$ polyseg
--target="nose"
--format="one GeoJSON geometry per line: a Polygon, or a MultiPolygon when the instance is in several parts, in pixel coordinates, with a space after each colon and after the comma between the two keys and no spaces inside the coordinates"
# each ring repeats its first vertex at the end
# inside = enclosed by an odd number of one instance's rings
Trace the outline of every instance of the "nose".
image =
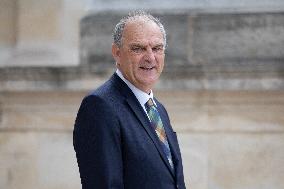
{"type": "Polygon", "coordinates": [[[148,47],[145,55],[145,59],[147,62],[151,62],[155,61],[155,55],[152,49],[153,48],[148,47]]]}

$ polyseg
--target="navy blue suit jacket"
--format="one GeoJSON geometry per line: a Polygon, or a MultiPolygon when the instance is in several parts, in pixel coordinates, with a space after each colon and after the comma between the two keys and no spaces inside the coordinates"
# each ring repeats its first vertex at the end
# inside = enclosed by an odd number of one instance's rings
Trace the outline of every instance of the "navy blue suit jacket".
{"type": "Polygon", "coordinates": [[[178,189],[185,189],[182,163],[181,156],[176,134],[171,127],[168,115],[164,107],[155,99],[165,129],[172,154],[175,169],[172,170],[163,151],[159,140],[155,133],[154,129],[150,127],[150,123],[146,114],[133,93],[125,83],[115,74],[108,81],[99,88],[84,98],[81,105],[76,118],[73,135],[73,141],[80,173],[81,181],[83,189],[178,189]]]}

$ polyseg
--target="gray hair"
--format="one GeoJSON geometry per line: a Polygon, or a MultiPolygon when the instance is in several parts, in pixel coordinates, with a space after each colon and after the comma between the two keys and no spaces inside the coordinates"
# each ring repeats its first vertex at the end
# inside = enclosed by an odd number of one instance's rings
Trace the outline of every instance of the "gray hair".
{"type": "Polygon", "coordinates": [[[156,23],[163,35],[164,43],[164,47],[166,47],[166,32],[163,25],[162,24],[159,19],[144,11],[140,10],[139,11],[135,11],[131,12],[125,17],[121,19],[114,29],[113,36],[114,44],[115,44],[119,47],[123,46],[122,45],[122,36],[125,26],[128,21],[133,20],[140,18],[144,18],[147,20],[152,21],[155,23],[156,23]]]}

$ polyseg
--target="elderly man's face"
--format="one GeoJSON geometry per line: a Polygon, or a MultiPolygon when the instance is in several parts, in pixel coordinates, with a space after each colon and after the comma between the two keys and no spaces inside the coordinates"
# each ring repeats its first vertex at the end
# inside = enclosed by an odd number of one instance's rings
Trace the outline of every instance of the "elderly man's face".
{"type": "Polygon", "coordinates": [[[126,25],[124,29],[122,40],[122,46],[119,48],[113,44],[112,53],[117,63],[118,69],[122,72],[123,76],[135,86],[144,92],[149,93],[152,88],[154,84],[158,79],[163,69],[165,56],[164,51],[164,42],[163,35],[160,29],[154,22],[146,20],[140,19],[142,20],[129,21],[126,25]]]}

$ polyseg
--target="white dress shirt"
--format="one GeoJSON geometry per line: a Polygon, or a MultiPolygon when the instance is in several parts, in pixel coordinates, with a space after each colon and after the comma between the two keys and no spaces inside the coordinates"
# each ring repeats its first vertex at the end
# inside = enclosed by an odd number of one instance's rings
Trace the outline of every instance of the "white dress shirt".
{"type": "Polygon", "coordinates": [[[145,103],[150,99],[148,98],[152,98],[154,103],[156,104],[153,97],[153,93],[151,89],[150,95],[141,90],[136,87],[125,78],[124,77],[119,69],[118,70],[117,68],[116,73],[127,85],[132,91],[138,100],[144,111],[145,111],[146,115],[148,115],[145,107],[145,103]]]}

